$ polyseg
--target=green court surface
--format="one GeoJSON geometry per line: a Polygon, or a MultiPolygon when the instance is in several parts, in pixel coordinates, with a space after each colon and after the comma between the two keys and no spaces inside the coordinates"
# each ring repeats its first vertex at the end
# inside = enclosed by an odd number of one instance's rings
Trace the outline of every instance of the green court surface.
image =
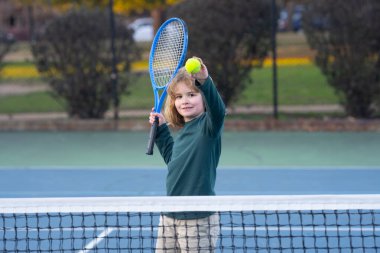
{"type": "MultiPolygon", "coordinates": [[[[344,132],[340,133],[324,132],[225,132],[223,136],[223,149],[219,167],[234,168],[255,168],[259,167],[294,168],[380,168],[380,133],[372,132],[344,132]]],[[[148,136],[148,132],[0,132],[0,168],[60,168],[64,167],[81,168],[161,168],[166,167],[156,149],[153,156],[145,155],[146,145],[148,136]]]]}

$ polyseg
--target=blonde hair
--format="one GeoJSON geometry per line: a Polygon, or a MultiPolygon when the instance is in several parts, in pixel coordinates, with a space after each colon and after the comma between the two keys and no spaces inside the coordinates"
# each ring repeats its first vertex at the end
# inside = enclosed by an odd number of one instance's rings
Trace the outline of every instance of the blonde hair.
{"type": "Polygon", "coordinates": [[[167,92],[167,97],[165,103],[164,115],[166,120],[172,127],[177,128],[183,127],[185,123],[184,118],[178,112],[175,106],[175,99],[176,94],[175,93],[178,83],[183,83],[193,91],[199,93],[201,91],[196,87],[194,79],[190,75],[185,69],[186,68],[182,67],[173,79],[168,87],[167,92]]]}

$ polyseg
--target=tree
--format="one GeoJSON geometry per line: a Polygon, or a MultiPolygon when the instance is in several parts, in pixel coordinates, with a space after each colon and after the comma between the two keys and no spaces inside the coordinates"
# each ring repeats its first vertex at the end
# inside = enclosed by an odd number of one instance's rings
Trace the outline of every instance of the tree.
{"type": "Polygon", "coordinates": [[[184,19],[188,26],[189,34],[189,45],[188,56],[198,56],[204,59],[226,105],[229,104],[237,98],[247,83],[251,82],[250,77],[253,62],[256,62],[253,67],[260,67],[270,47],[271,2],[266,0],[241,0],[237,1],[223,0],[194,0],[190,1],[184,1],[168,9],[168,16],[176,16],[184,19]]]}
{"type": "Polygon", "coordinates": [[[341,102],[344,106],[348,115],[361,118],[369,118],[375,115],[376,101],[379,101],[380,91],[380,49],[379,51],[380,39],[378,33],[380,26],[380,4],[378,0],[365,0],[361,1],[351,0],[341,0],[337,1],[323,0],[309,2],[305,11],[303,22],[308,41],[312,48],[316,50],[316,64],[327,77],[329,83],[341,97],[341,102]]]}
{"type": "Polygon", "coordinates": [[[52,18],[55,14],[54,10],[51,9],[51,4],[50,0],[13,0],[10,4],[14,5],[16,9],[23,10],[19,13],[26,13],[26,16],[20,17],[22,16],[17,16],[17,19],[21,21],[24,24],[28,26],[24,33],[24,39],[28,37],[31,43],[34,39],[34,36],[37,29],[41,28],[46,21],[52,18]]]}
{"type": "MultiPolygon", "coordinates": [[[[136,13],[141,13],[145,11],[150,11],[152,16],[154,20],[154,27],[157,29],[163,20],[162,13],[165,8],[183,0],[127,0],[129,1],[121,0],[114,0],[114,9],[115,13],[123,15],[127,14],[136,13]]],[[[92,8],[97,7],[103,8],[107,6],[110,0],[78,0],[74,1],[60,0],[50,0],[50,4],[52,4],[57,7],[64,10],[70,9],[74,6],[83,6],[92,8]]]]}
{"type": "MultiPolygon", "coordinates": [[[[58,96],[63,97],[67,103],[67,110],[70,117],[87,118],[102,118],[109,107],[114,95],[111,76],[112,72],[112,55],[110,51],[110,34],[108,25],[103,25],[109,23],[109,17],[107,13],[99,10],[95,11],[90,11],[83,9],[75,10],[55,19],[48,25],[43,33],[37,35],[35,44],[31,47],[38,69],[48,80],[50,85],[58,96]]],[[[132,32],[125,27],[120,20],[116,24],[116,39],[115,48],[118,59],[117,65],[120,71],[127,73],[130,69],[131,62],[138,58],[138,51],[132,37],[132,32]]],[[[128,84],[128,79],[120,80],[118,96],[125,90],[128,84]]]]}

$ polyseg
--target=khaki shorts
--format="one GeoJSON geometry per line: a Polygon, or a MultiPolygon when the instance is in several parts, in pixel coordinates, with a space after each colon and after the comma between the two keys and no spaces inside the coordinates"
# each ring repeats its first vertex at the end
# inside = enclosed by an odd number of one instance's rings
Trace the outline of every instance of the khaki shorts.
{"type": "Polygon", "coordinates": [[[196,252],[198,253],[213,252],[217,242],[220,231],[219,222],[219,214],[214,214],[208,217],[199,219],[182,220],[176,219],[161,215],[158,231],[156,247],[156,253],[177,253],[181,252],[191,253],[196,252]]]}

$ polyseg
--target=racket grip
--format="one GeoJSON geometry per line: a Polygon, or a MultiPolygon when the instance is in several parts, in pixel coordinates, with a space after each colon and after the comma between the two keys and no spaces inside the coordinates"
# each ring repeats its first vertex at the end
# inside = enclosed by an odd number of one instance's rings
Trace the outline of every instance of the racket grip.
{"type": "Polygon", "coordinates": [[[152,155],[153,153],[154,144],[156,135],[157,129],[159,122],[159,118],[157,117],[155,117],[154,123],[152,125],[150,131],[148,143],[147,148],[146,154],[148,155],[152,155]]]}

